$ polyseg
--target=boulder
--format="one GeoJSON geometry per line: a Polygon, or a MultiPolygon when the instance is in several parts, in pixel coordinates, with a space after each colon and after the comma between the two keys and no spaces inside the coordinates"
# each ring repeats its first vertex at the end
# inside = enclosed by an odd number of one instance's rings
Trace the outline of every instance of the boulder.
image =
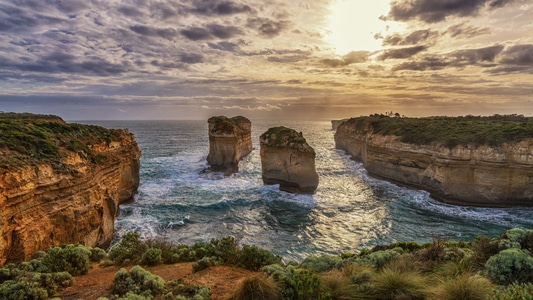
{"type": "Polygon", "coordinates": [[[294,193],[309,194],[313,194],[318,186],[319,180],[315,165],[315,158],[316,154],[314,150],[306,141],[302,134],[292,129],[281,126],[272,128],[268,130],[260,136],[260,152],[262,168],[262,177],[264,184],[271,185],[276,184],[280,184],[280,190],[294,193]]]}
{"type": "Polygon", "coordinates": [[[211,171],[222,172],[226,175],[238,172],[238,162],[252,151],[251,130],[251,123],[249,119],[241,116],[230,118],[223,116],[215,116],[208,119],[209,146],[210,144],[209,153],[207,159],[211,171]]]}

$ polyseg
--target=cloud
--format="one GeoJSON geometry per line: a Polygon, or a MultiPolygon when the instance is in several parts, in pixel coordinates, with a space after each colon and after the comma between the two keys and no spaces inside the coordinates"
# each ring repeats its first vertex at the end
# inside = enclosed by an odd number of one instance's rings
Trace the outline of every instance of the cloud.
{"type": "Polygon", "coordinates": [[[179,32],[188,39],[192,41],[204,40],[213,38],[211,34],[207,29],[199,27],[191,27],[193,28],[184,29],[179,32]]]}
{"type": "Polygon", "coordinates": [[[291,23],[290,21],[282,20],[277,21],[266,18],[252,18],[248,20],[248,27],[252,28],[258,31],[259,35],[264,37],[271,38],[275,37],[285,30],[288,29],[291,23]]]}
{"type": "Polygon", "coordinates": [[[419,52],[427,50],[427,46],[414,46],[412,47],[403,48],[384,50],[383,52],[378,58],[379,60],[394,59],[403,59],[411,57],[419,53],[419,52]]]}
{"type": "Polygon", "coordinates": [[[176,37],[178,33],[175,29],[171,28],[156,28],[140,25],[133,25],[135,26],[130,26],[130,29],[134,32],[142,35],[156,37],[160,37],[169,40],[171,40],[176,37]]]}
{"type": "Polygon", "coordinates": [[[456,37],[467,38],[476,37],[481,35],[490,34],[490,29],[486,27],[479,27],[467,26],[463,24],[457,24],[449,27],[448,28],[444,33],[449,35],[452,37],[456,37]]]}
{"type": "Polygon", "coordinates": [[[395,34],[385,37],[382,44],[385,46],[412,45],[416,45],[420,43],[420,42],[424,42],[431,38],[435,38],[438,36],[438,32],[427,29],[425,30],[418,30],[411,33],[405,36],[399,34],[395,34]]]}
{"type": "Polygon", "coordinates": [[[216,15],[220,16],[237,14],[241,13],[252,12],[253,10],[250,6],[245,4],[241,4],[229,1],[207,0],[197,1],[193,0],[192,2],[193,8],[187,10],[190,12],[205,15],[216,15]]]}
{"type": "Polygon", "coordinates": [[[346,66],[352,64],[358,63],[362,63],[367,61],[370,54],[370,52],[368,51],[352,51],[344,56],[340,59],[329,59],[331,58],[322,59],[320,62],[325,65],[331,67],[339,67],[346,66]]]}
{"type": "Polygon", "coordinates": [[[199,27],[193,27],[181,30],[180,33],[188,39],[192,41],[205,40],[216,38],[225,39],[231,38],[235,36],[243,33],[238,27],[232,26],[226,26],[215,24],[208,24],[207,28],[199,27]]]}
{"type": "Polygon", "coordinates": [[[520,45],[516,45],[509,48],[504,51],[501,55],[500,62],[504,64],[525,65],[533,65],[533,44],[524,44],[520,45]]]}
{"type": "Polygon", "coordinates": [[[391,2],[391,8],[388,15],[382,18],[386,20],[403,21],[408,21],[417,20],[428,23],[434,23],[443,21],[450,17],[464,17],[478,14],[479,11],[485,8],[491,9],[500,8],[516,0],[396,0],[391,2]]]}

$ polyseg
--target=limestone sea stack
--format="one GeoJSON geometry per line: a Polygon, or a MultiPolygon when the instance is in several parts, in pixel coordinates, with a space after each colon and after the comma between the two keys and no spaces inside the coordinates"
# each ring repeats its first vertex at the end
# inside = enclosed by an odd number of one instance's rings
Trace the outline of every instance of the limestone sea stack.
{"type": "Polygon", "coordinates": [[[251,152],[253,148],[251,138],[251,121],[244,117],[240,116],[229,118],[222,116],[216,116],[208,119],[209,149],[209,153],[207,159],[211,171],[223,172],[227,175],[238,172],[238,165],[240,160],[251,152]]]}
{"type": "Polygon", "coordinates": [[[110,244],[114,229],[114,223],[119,204],[132,200],[139,184],[140,152],[133,135],[126,130],[112,130],[97,126],[65,123],[61,118],[55,116],[5,113],[0,115],[0,263],[28,260],[35,251],[45,250],[54,245],[77,243],[93,247],[97,246],[105,248],[110,244]]]}
{"type": "Polygon", "coordinates": [[[354,159],[362,163],[370,175],[403,185],[429,191],[434,198],[443,202],[452,204],[493,207],[533,206],[533,118],[526,118],[518,116],[496,116],[490,117],[455,117],[411,118],[392,118],[377,116],[354,118],[339,125],[335,137],[336,148],[343,150],[354,159]]]}
{"type": "Polygon", "coordinates": [[[260,152],[262,168],[262,177],[264,184],[271,185],[276,184],[280,184],[280,190],[294,193],[309,194],[313,194],[318,186],[319,180],[315,165],[315,158],[316,154],[314,150],[306,141],[302,134],[292,129],[281,126],[268,129],[267,131],[260,136],[260,152]]]}

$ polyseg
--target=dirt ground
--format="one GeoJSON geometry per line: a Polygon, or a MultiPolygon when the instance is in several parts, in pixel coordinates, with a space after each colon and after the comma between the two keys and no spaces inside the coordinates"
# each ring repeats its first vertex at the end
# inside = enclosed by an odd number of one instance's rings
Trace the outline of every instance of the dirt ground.
{"type": "MultiPolygon", "coordinates": [[[[231,266],[215,266],[205,270],[194,273],[192,273],[192,263],[179,263],[171,265],[161,265],[152,267],[144,266],[142,267],[154,274],[162,277],[165,281],[182,279],[186,285],[199,285],[211,287],[212,291],[211,299],[216,300],[221,300],[225,299],[233,293],[241,280],[254,274],[253,272],[243,269],[231,266]]],[[[74,285],[53,295],[64,300],[95,300],[99,297],[111,297],[111,287],[115,274],[121,267],[113,266],[103,267],[98,264],[93,264],[87,275],[76,276],[74,285]]],[[[124,267],[129,270],[132,266],[124,267]]]]}

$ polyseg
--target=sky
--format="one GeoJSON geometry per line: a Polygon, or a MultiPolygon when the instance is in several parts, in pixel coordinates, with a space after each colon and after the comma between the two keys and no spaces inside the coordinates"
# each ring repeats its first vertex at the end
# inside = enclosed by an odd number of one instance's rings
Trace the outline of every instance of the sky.
{"type": "Polygon", "coordinates": [[[533,114],[533,0],[525,0],[187,0],[0,0],[0,111],[56,114],[67,120],[206,119],[213,115],[244,116],[253,119],[329,120],[379,113],[392,112],[411,117],[450,115],[533,114]]]}

